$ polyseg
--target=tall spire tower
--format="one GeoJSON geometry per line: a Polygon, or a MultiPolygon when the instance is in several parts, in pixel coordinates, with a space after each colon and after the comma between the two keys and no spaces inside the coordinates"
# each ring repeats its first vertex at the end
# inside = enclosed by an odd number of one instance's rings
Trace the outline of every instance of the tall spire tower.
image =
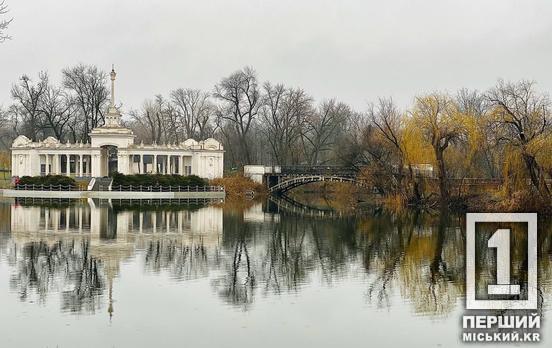
{"type": "Polygon", "coordinates": [[[111,82],[111,98],[109,106],[107,115],[105,117],[105,123],[104,127],[112,128],[121,127],[120,123],[121,115],[117,108],[115,106],[115,85],[116,73],[113,66],[110,74],[111,82]]]}
{"type": "Polygon", "coordinates": [[[112,65],[112,69],[110,74],[111,80],[111,94],[110,107],[114,107],[115,100],[114,91],[115,85],[116,73],[114,69],[114,65],[112,65]]]}

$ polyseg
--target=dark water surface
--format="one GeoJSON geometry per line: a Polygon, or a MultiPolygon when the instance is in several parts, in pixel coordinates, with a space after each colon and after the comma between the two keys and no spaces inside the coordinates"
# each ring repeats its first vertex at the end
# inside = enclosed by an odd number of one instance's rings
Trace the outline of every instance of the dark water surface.
{"type": "MultiPolygon", "coordinates": [[[[243,207],[224,205],[191,205],[183,204],[130,206],[113,202],[52,203],[41,205],[0,201],[0,347],[7,347],[308,347],[444,347],[461,346],[461,319],[464,309],[464,265],[465,223],[462,216],[410,213],[395,215],[374,212],[353,216],[258,203],[243,207]]],[[[542,304],[544,347],[551,339],[552,327],[548,320],[551,282],[552,236],[548,227],[539,229],[539,276],[542,304]]]]}

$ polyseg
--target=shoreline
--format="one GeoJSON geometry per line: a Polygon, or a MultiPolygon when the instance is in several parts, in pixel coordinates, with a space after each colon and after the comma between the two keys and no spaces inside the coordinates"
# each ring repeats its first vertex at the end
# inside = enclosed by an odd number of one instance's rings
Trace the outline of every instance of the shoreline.
{"type": "Polygon", "coordinates": [[[102,199],[226,199],[226,191],[210,192],[150,192],[128,191],[46,191],[26,190],[0,189],[0,196],[8,198],[56,198],[79,199],[93,198],[102,199]]]}

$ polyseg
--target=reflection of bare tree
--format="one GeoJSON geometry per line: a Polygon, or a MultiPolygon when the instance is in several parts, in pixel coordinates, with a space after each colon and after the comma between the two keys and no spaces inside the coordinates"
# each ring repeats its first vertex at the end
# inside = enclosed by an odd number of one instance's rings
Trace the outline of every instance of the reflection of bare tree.
{"type": "Polygon", "coordinates": [[[10,216],[11,214],[10,210],[11,208],[9,204],[5,204],[5,202],[0,202],[0,262],[4,254],[5,254],[10,237],[10,226],[11,220],[10,216]]]}
{"type": "Polygon", "coordinates": [[[93,312],[95,308],[99,308],[100,304],[97,297],[102,294],[105,286],[103,278],[98,271],[100,261],[89,256],[89,240],[83,240],[78,243],[73,242],[68,245],[69,248],[66,259],[66,265],[67,265],[65,282],[71,285],[72,290],[67,290],[62,293],[62,309],[74,312],[79,312],[83,309],[88,312],[93,312]]]}
{"type": "Polygon", "coordinates": [[[253,301],[254,291],[256,287],[255,266],[252,261],[249,248],[248,246],[251,240],[251,226],[243,222],[243,214],[236,214],[233,211],[232,214],[228,214],[225,221],[224,244],[224,249],[219,256],[220,258],[222,275],[214,279],[212,283],[215,292],[228,303],[240,306],[246,310],[253,301]]]}
{"type": "Polygon", "coordinates": [[[63,311],[78,312],[84,311],[93,313],[100,305],[99,298],[102,294],[105,284],[100,262],[89,255],[89,240],[82,240],[78,241],[72,240],[67,242],[59,241],[51,245],[41,241],[25,243],[18,251],[18,246],[14,244],[10,252],[17,265],[16,271],[11,280],[11,287],[19,293],[21,300],[32,300],[33,295],[38,296],[39,301],[44,301],[49,291],[63,289],[70,289],[61,291],[62,301],[61,307],[63,311]]]}
{"type": "Polygon", "coordinates": [[[259,270],[260,278],[265,284],[264,288],[266,292],[271,291],[278,293],[282,291],[294,291],[309,281],[309,275],[315,272],[320,272],[323,282],[330,285],[335,278],[340,278],[346,275],[348,271],[347,265],[349,261],[354,261],[356,257],[356,245],[354,224],[353,219],[348,218],[332,220],[315,219],[293,215],[287,215],[277,224],[273,224],[268,235],[262,258],[261,269],[259,270]]]}
{"type": "Polygon", "coordinates": [[[369,299],[375,298],[378,306],[390,305],[390,293],[394,285],[399,285],[402,296],[413,302],[416,311],[422,313],[441,314],[451,311],[457,299],[461,294],[464,264],[460,254],[463,238],[458,229],[451,226],[452,222],[446,212],[441,212],[436,219],[429,215],[419,215],[414,212],[408,212],[401,215],[366,219],[361,226],[360,242],[364,260],[364,266],[367,270],[370,281],[367,294],[369,299]]]}
{"type": "Polygon", "coordinates": [[[364,264],[369,273],[374,275],[368,289],[368,298],[376,297],[378,306],[389,305],[389,291],[391,286],[391,282],[395,277],[399,265],[403,262],[406,251],[413,234],[416,218],[416,216],[409,215],[405,216],[397,216],[394,221],[384,217],[372,220],[367,225],[362,227],[367,229],[361,236],[360,241],[362,245],[364,264]]]}
{"type": "MultiPolygon", "coordinates": [[[[458,279],[458,273],[463,274],[463,268],[450,268],[444,254],[444,249],[448,239],[447,237],[454,236],[454,228],[449,229],[450,221],[448,212],[445,210],[439,211],[439,219],[437,228],[432,231],[437,234],[434,244],[434,253],[429,266],[430,273],[428,285],[428,290],[429,298],[426,297],[426,306],[425,310],[434,313],[440,313],[449,312],[455,304],[458,292],[453,289],[454,285],[458,279]]],[[[453,256],[456,260],[460,258],[459,253],[455,245],[454,249],[457,254],[453,256]]]]}
{"type": "Polygon", "coordinates": [[[215,260],[209,260],[208,249],[201,239],[198,244],[192,243],[185,243],[182,239],[172,238],[162,238],[164,239],[151,240],[147,243],[145,259],[146,268],[152,271],[157,272],[164,270],[168,270],[173,277],[177,279],[189,280],[207,276],[209,269],[209,263],[215,260]]]}
{"type": "Polygon", "coordinates": [[[255,278],[245,238],[241,238],[235,242],[230,266],[226,261],[224,268],[226,268],[225,272],[223,276],[214,280],[213,285],[219,296],[231,304],[241,306],[246,310],[253,301],[253,296],[256,285],[255,278]]]}
{"type": "MultiPolygon", "coordinates": [[[[262,214],[258,220],[244,220],[243,211],[224,209],[223,234],[157,233],[129,233],[107,241],[88,236],[37,234],[22,232],[0,234],[0,256],[14,267],[10,286],[18,292],[23,301],[44,301],[49,292],[61,292],[62,310],[76,312],[84,311],[93,312],[98,308],[105,289],[116,274],[121,260],[137,250],[143,251],[146,269],[155,273],[166,271],[176,281],[211,277],[212,290],[228,304],[247,310],[256,298],[256,291],[268,295],[300,291],[303,285],[318,282],[325,286],[331,286],[342,278],[365,276],[368,282],[367,296],[379,306],[389,305],[394,290],[398,289],[402,297],[411,303],[417,314],[445,315],[451,311],[463,294],[464,274],[464,220],[443,213],[436,215],[408,212],[398,215],[349,216],[329,219],[313,218],[283,212],[268,219],[262,214]]],[[[550,289],[552,241],[549,225],[539,223],[539,279],[541,295],[550,289]]],[[[479,262],[485,264],[492,260],[485,245],[481,245],[485,252],[478,254],[479,262]]],[[[0,210],[0,217],[9,216],[10,210],[0,210]]],[[[525,255],[521,254],[514,259],[525,260],[525,255]]],[[[515,267],[521,269],[526,267],[521,263],[515,267]]],[[[107,312],[114,312],[111,305],[107,312]]]]}
{"type": "Polygon", "coordinates": [[[297,224],[287,222],[280,224],[276,224],[272,225],[272,232],[269,237],[268,246],[262,264],[262,274],[265,285],[265,291],[271,290],[277,293],[282,292],[282,286],[286,290],[296,289],[298,283],[303,283],[306,276],[306,270],[312,262],[312,260],[306,260],[310,257],[305,251],[304,245],[306,230],[297,228],[297,224]]]}

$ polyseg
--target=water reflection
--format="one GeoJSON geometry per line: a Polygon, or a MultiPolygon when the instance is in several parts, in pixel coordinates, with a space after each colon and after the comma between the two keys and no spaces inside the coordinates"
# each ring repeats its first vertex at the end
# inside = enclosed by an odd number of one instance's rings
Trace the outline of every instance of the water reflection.
{"type": "MultiPolygon", "coordinates": [[[[38,205],[16,203],[0,205],[2,232],[0,236],[0,262],[8,262],[12,272],[10,287],[22,301],[43,302],[48,300],[48,294],[60,294],[62,311],[78,313],[93,313],[104,307],[111,316],[115,312],[114,303],[118,291],[113,285],[123,261],[142,264],[145,272],[167,274],[176,283],[202,278],[209,279],[213,296],[234,307],[250,311],[256,300],[285,293],[300,293],[303,287],[315,283],[330,287],[339,286],[342,279],[358,279],[364,283],[366,302],[379,307],[393,306],[393,293],[397,291],[416,313],[434,316],[445,316],[455,309],[464,294],[464,256],[465,235],[463,218],[446,214],[424,214],[413,212],[396,215],[380,213],[362,216],[311,214],[273,205],[279,202],[260,203],[244,208],[215,205],[182,204],[129,206],[115,202],[88,201],[79,203],[38,205]]],[[[539,235],[540,259],[539,274],[541,293],[550,287],[552,242],[548,227],[542,222],[539,235]]],[[[489,262],[488,254],[482,253],[481,265],[489,262]]],[[[489,270],[482,267],[479,276],[488,276],[489,270]]]]}

